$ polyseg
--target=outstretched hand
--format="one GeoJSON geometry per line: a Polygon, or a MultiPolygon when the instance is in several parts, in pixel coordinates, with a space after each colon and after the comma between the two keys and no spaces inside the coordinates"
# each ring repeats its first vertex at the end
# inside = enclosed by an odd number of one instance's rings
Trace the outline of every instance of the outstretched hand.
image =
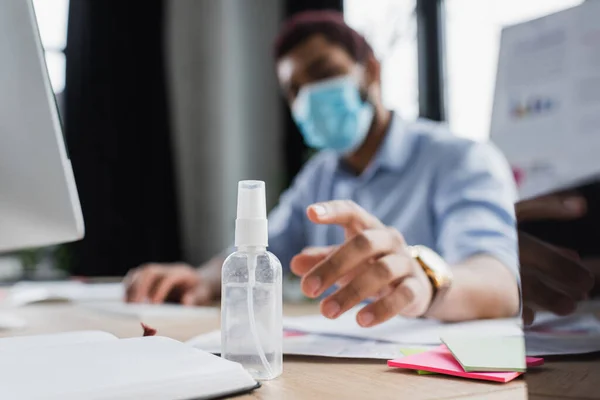
{"type": "Polygon", "coordinates": [[[396,229],[386,226],[378,219],[353,202],[340,200],[314,204],[307,209],[308,218],[315,224],[338,225],[344,229],[346,238],[344,243],[335,247],[308,248],[294,258],[291,263],[291,271],[302,278],[301,287],[307,297],[318,298],[330,287],[337,284],[339,289],[321,301],[321,313],[328,318],[336,318],[355,306],[366,300],[373,299],[371,303],[362,308],[357,315],[357,322],[364,327],[370,327],[381,323],[398,314],[413,317],[423,316],[430,304],[433,292],[431,284],[427,276],[415,259],[411,257],[408,247],[402,235],[396,229]]]}

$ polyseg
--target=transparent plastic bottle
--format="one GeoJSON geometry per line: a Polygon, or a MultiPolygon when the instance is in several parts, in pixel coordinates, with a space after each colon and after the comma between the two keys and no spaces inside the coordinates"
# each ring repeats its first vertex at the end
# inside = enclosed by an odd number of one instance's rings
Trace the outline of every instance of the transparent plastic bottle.
{"type": "Polygon", "coordinates": [[[240,363],[256,380],[267,380],[276,378],[283,372],[282,284],[282,270],[280,261],[271,253],[267,251],[268,239],[264,181],[240,181],[238,187],[238,208],[237,213],[235,243],[237,250],[225,260],[222,270],[221,331],[221,355],[226,359],[240,363]]]}

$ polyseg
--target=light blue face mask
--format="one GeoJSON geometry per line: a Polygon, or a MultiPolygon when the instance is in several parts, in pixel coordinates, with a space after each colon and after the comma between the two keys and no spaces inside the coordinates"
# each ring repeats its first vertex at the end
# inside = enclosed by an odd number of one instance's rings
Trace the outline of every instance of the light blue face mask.
{"type": "Polygon", "coordinates": [[[302,87],[292,106],[292,115],[302,134],[307,145],[317,149],[330,149],[342,154],[352,153],[364,142],[372,123],[374,114],[374,107],[368,102],[361,99],[358,82],[351,76],[345,76],[340,78],[335,78],[302,87]]]}

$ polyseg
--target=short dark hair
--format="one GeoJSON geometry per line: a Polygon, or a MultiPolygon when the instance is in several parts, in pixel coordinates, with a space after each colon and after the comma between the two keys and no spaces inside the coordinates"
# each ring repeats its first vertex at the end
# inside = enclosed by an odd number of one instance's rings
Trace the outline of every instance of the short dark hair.
{"type": "Polygon", "coordinates": [[[274,50],[274,55],[276,62],[290,51],[313,35],[321,34],[329,41],[340,46],[345,49],[356,62],[362,63],[366,62],[369,56],[373,54],[373,50],[364,37],[346,24],[342,13],[335,11],[305,11],[294,15],[286,21],[275,41],[274,50]]]}

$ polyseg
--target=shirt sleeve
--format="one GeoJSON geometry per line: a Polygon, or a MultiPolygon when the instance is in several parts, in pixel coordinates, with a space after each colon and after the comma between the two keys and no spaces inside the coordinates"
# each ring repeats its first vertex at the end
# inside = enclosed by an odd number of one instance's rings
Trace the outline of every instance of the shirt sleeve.
{"type": "Polygon", "coordinates": [[[469,142],[458,150],[445,157],[438,174],[434,199],[438,248],[447,262],[454,265],[474,255],[487,254],[497,259],[513,272],[519,282],[518,241],[514,205],[517,193],[513,176],[504,156],[491,144],[469,142]]]}
{"type": "Polygon", "coordinates": [[[269,251],[276,255],[281,262],[284,274],[288,273],[292,258],[303,250],[307,245],[307,232],[308,218],[306,214],[307,207],[316,201],[318,185],[328,161],[327,155],[319,153],[306,162],[293,181],[290,187],[280,196],[278,204],[269,212],[269,251]]]}
{"type": "Polygon", "coordinates": [[[269,251],[273,253],[281,262],[284,274],[288,273],[291,259],[303,249],[306,245],[305,230],[306,208],[309,203],[306,183],[300,175],[295,181],[292,186],[281,195],[278,204],[269,214],[269,251]]]}

